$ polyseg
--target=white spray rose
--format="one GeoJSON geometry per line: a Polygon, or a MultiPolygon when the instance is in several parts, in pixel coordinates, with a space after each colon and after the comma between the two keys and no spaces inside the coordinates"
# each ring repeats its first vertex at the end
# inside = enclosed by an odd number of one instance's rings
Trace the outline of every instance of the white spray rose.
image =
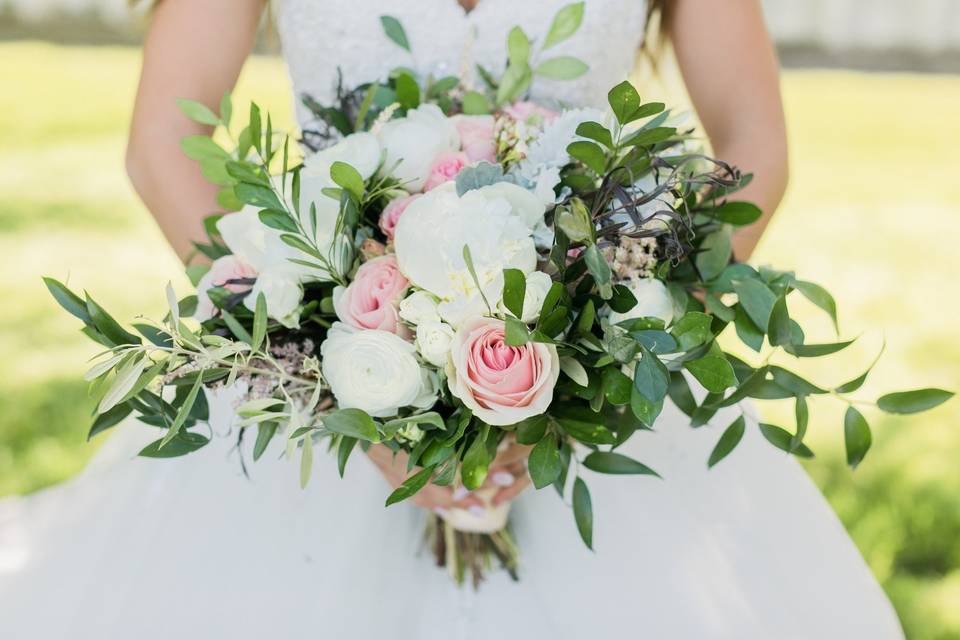
{"type": "Polygon", "coordinates": [[[436,401],[437,387],[436,380],[417,362],[415,347],[395,334],[379,330],[357,330],[338,322],[333,325],[321,347],[322,373],[331,388],[340,408],[358,408],[375,417],[394,417],[402,407],[428,408],[436,401]]]}
{"type": "Polygon", "coordinates": [[[438,310],[438,305],[439,301],[432,295],[425,291],[415,291],[401,301],[399,305],[399,315],[401,319],[411,324],[416,325],[429,322],[440,322],[440,318],[438,310]]]}
{"type": "Polygon", "coordinates": [[[425,104],[407,112],[405,117],[387,122],[378,133],[378,139],[386,153],[383,170],[399,180],[403,188],[413,192],[421,191],[429,175],[432,164],[441,153],[459,151],[460,140],[456,125],[434,104],[425,104]]]}
{"type": "Polygon", "coordinates": [[[417,325],[416,336],[416,346],[424,360],[438,367],[442,367],[446,365],[452,342],[455,334],[451,326],[441,322],[426,322],[417,325]]]}
{"type": "MultiPolygon", "coordinates": [[[[521,320],[526,323],[532,323],[537,320],[544,301],[548,292],[552,285],[553,281],[549,275],[540,271],[535,271],[526,275],[526,280],[524,300],[521,320]]],[[[501,300],[500,307],[501,312],[505,313],[509,313],[501,300]]]]}
{"type": "Polygon", "coordinates": [[[673,306],[671,297],[663,282],[654,278],[642,278],[634,280],[629,283],[629,288],[637,300],[637,304],[631,309],[624,313],[612,312],[609,317],[610,324],[614,324],[624,321],[644,317],[660,318],[665,324],[669,324],[673,318],[673,306]]]}
{"type": "Polygon", "coordinates": [[[466,318],[486,313],[485,305],[464,258],[464,246],[468,246],[477,277],[484,294],[494,305],[501,297],[503,282],[502,272],[506,268],[517,268],[527,275],[536,269],[537,255],[529,226],[515,213],[508,199],[482,189],[469,191],[461,197],[457,195],[454,183],[447,183],[432,190],[411,204],[400,219],[395,230],[395,249],[400,269],[414,285],[435,295],[440,301],[438,310],[442,319],[455,327],[466,318]]]}
{"type": "Polygon", "coordinates": [[[295,328],[299,327],[300,304],[303,296],[303,289],[295,270],[282,266],[273,266],[259,274],[251,291],[244,299],[244,304],[250,311],[255,311],[257,298],[263,293],[267,309],[267,315],[289,328],[295,328]]]}

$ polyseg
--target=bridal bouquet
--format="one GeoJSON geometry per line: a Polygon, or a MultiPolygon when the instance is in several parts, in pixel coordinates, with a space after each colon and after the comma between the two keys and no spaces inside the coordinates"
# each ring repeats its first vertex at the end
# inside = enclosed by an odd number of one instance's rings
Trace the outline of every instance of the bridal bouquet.
{"type": "MultiPolygon", "coordinates": [[[[91,436],[113,427],[133,411],[159,435],[140,455],[162,459],[187,454],[207,445],[205,389],[240,388],[245,398],[236,408],[238,436],[254,430],[253,459],[261,457],[272,439],[283,438],[287,456],[299,452],[301,483],[309,480],[315,445],[325,441],[343,469],[355,448],[378,443],[408,454],[410,476],[386,500],[387,506],[408,499],[429,483],[482,491],[499,446],[513,442],[532,447],[526,467],[536,489],[553,486],[572,506],[575,524],[587,547],[592,544],[593,513],[582,467],[599,473],[656,475],[655,470],[616,451],[638,430],[653,428],[668,397],[697,426],[744,398],[795,399],[795,426],[758,425],[771,445],[801,457],[814,455],[804,442],[808,422],[807,397],[829,393],[848,404],[843,429],[848,462],[857,466],[872,443],[868,424],[849,396],[864,384],[866,372],[835,388],[820,386],[769,360],[774,350],[800,358],[828,356],[853,342],[811,343],[790,313],[788,299],[799,293],[836,319],[835,301],[825,289],[785,271],[736,263],[731,254],[731,232],[761,216],[758,207],[732,197],[751,177],[698,152],[690,131],[681,131],[661,102],[644,102],[628,81],[609,90],[607,109],[563,108],[524,100],[535,78],[572,79],[588,71],[577,58],[549,55],[552,47],[577,31],[583,3],[561,9],[543,42],[533,43],[519,27],[508,34],[508,64],[501,76],[480,68],[483,87],[471,87],[458,77],[433,78],[399,67],[386,79],[339,91],[335,105],[322,105],[306,97],[317,124],[302,133],[303,158],[256,108],[228,147],[202,135],[183,140],[183,149],[221,189],[219,200],[228,213],[208,219],[209,242],[197,246],[210,263],[188,267],[197,294],[180,299],[168,288],[169,313],[162,320],[123,327],[89,296],[82,298],[51,278],[45,282],[59,303],[84,323],[84,332],[107,349],[86,375],[98,404],[91,436]],[[766,355],[757,365],[734,356],[717,342],[721,334],[766,355]],[[691,391],[691,379],[706,390],[706,396],[691,391]]],[[[454,509],[432,524],[439,556],[460,580],[469,568],[477,577],[492,556],[513,572],[517,551],[505,528],[508,506],[490,507],[483,516],[454,509]]],[[[883,411],[908,414],[938,405],[952,394],[926,389],[882,396],[876,404],[883,411]]],[[[229,95],[216,114],[199,103],[180,101],[185,114],[228,135],[233,130],[229,95]]],[[[734,450],[749,425],[742,415],[724,430],[706,464],[715,465],[734,450]]],[[[401,24],[384,16],[385,35],[402,47],[409,46],[401,24]]]]}

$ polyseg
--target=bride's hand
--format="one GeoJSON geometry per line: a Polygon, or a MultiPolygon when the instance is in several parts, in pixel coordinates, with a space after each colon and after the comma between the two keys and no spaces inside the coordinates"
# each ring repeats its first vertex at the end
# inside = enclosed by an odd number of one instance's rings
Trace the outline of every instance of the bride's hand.
{"type": "MultiPolygon", "coordinates": [[[[511,444],[498,453],[491,465],[487,478],[481,489],[492,488],[497,490],[492,499],[493,505],[498,505],[513,499],[530,484],[525,462],[531,448],[523,445],[511,444]]],[[[459,508],[475,511],[485,509],[484,503],[472,492],[466,491],[461,487],[455,489],[428,484],[411,499],[418,506],[437,511],[459,508]]],[[[382,444],[375,444],[369,447],[367,454],[384,476],[392,488],[398,488],[411,474],[407,472],[408,456],[404,451],[395,453],[382,444]]]]}

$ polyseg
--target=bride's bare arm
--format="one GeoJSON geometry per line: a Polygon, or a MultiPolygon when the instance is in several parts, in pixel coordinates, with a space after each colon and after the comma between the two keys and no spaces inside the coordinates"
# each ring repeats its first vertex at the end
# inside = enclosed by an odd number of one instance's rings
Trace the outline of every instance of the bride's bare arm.
{"type": "Polygon", "coordinates": [[[698,0],[672,0],[669,31],[679,65],[691,98],[713,147],[715,156],[754,174],[753,182],[736,197],[756,202],[765,214],[756,224],[740,230],[733,240],[736,258],[744,260],[750,256],[770,218],[780,203],[787,185],[788,171],[786,132],[779,86],[778,61],[764,24],[760,0],[732,0],[725,2],[702,2],[698,0]]]}
{"type": "Polygon", "coordinates": [[[264,5],[264,0],[163,0],[156,8],[145,40],[142,71],[133,114],[127,153],[127,169],[134,188],[157,221],[175,251],[184,259],[191,253],[192,241],[204,238],[202,223],[204,216],[216,210],[216,188],[202,177],[197,163],[185,157],[180,149],[180,140],[187,135],[209,133],[209,128],[190,121],[179,112],[175,98],[187,98],[200,101],[216,111],[221,95],[233,87],[243,64],[251,49],[264,5]]]}

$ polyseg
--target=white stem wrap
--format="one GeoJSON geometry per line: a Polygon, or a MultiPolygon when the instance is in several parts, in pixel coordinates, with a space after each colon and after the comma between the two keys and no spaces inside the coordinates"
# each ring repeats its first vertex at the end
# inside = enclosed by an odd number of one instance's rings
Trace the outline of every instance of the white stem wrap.
{"type": "Polygon", "coordinates": [[[475,514],[465,509],[457,508],[449,509],[441,515],[442,519],[453,528],[460,531],[470,533],[494,533],[501,530],[506,526],[511,504],[507,502],[497,506],[492,505],[492,499],[497,492],[497,488],[489,488],[475,491],[474,495],[484,503],[485,508],[483,514],[475,514]]]}

